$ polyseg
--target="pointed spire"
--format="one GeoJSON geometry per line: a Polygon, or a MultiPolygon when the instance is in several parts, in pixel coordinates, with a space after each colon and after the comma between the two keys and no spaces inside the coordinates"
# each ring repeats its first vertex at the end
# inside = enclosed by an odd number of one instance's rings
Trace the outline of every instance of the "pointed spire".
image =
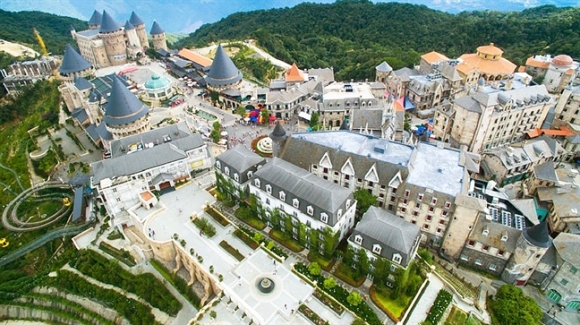
{"type": "Polygon", "coordinates": [[[144,21],[134,12],[133,11],[130,17],[129,21],[133,26],[137,26],[141,24],[144,24],[144,21]]]}
{"type": "Polygon", "coordinates": [[[242,75],[233,62],[228,56],[222,46],[219,43],[215,57],[206,78],[206,82],[208,85],[225,86],[229,85],[234,84],[242,79],[242,75]]]}
{"type": "Polygon", "coordinates": [[[286,139],[288,137],[287,136],[286,132],[278,120],[274,129],[270,135],[268,136],[274,141],[282,141],[286,139]]]}
{"type": "Polygon", "coordinates": [[[121,29],[121,28],[120,24],[116,21],[115,21],[104,9],[102,17],[103,16],[99,32],[102,33],[108,33],[116,31],[121,29]]]}
{"type": "Polygon", "coordinates": [[[161,27],[156,21],[154,21],[150,32],[151,35],[157,35],[165,33],[165,32],[161,27]]]}
{"type": "Polygon", "coordinates": [[[132,30],[136,28],[128,21],[127,20],[124,26],[125,31],[132,30]]]}
{"type": "Polygon", "coordinates": [[[539,247],[546,248],[550,246],[553,239],[549,236],[547,223],[548,222],[544,221],[532,227],[528,228],[523,231],[523,235],[526,240],[530,243],[534,245],[539,247]]]}
{"type": "Polygon", "coordinates": [[[385,61],[384,60],[381,64],[376,67],[376,70],[382,72],[388,72],[392,71],[392,67],[385,61]]]}
{"type": "Polygon", "coordinates": [[[291,67],[287,71],[285,80],[288,82],[288,81],[293,82],[300,82],[304,81],[304,77],[297,67],[296,63],[293,63],[291,67]]]}
{"type": "Polygon", "coordinates": [[[88,22],[88,25],[92,25],[96,26],[101,25],[102,19],[103,17],[101,13],[96,10],[95,10],[92,15],[88,22]]]}
{"type": "Polygon", "coordinates": [[[339,129],[340,130],[344,131],[348,131],[350,130],[347,119],[345,118],[344,118],[342,123],[339,129]]]}
{"type": "Polygon", "coordinates": [[[148,113],[149,107],[141,102],[136,96],[127,89],[119,77],[115,77],[113,80],[112,88],[105,111],[104,122],[108,125],[117,125],[128,124],[134,122],[148,113]]]}
{"type": "Polygon", "coordinates": [[[63,59],[60,67],[59,68],[59,73],[64,74],[68,74],[82,71],[91,68],[92,64],[81,56],[70,44],[67,44],[65,50],[63,59]]]}

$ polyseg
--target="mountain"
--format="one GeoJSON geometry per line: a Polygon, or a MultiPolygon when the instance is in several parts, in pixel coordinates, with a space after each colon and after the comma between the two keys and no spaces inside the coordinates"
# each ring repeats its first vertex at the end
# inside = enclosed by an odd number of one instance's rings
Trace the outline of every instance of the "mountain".
{"type": "Polygon", "coordinates": [[[302,68],[333,67],[338,80],[363,79],[374,76],[374,67],[383,61],[387,61],[395,70],[405,66],[411,67],[419,62],[420,55],[434,50],[453,58],[465,53],[474,53],[478,46],[494,43],[504,50],[504,56],[521,66],[527,58],[535,54],[566,54],[580,58],[580,8],[559,8],[552,6],[542,6],[518,12],[499,12],[495,11],[465,12],[456,15],[433,10],[423,6],[395,3],[374,3],[362,1],[343,1],[332,4],[322,4],[304,3],[292,8],[264,10],[246,13],[236,13],[216,23],[203,26],[188,37],[180,41],[179,45],[187,47],[201,46],[210,42],[225,40],[240,40],[253,38],[273,56],[290,63],[295,62],[302,68]]]}
{"type": "Polygon", "coordinates": [[[33,11],[35,12],[11,12],[0,10],[0,20],[2,23],[2,28],[0,28],[0,39],[27,44],[40,53],[40,48],[33,33],[33,29],[36,28],[41,36],[49,52],[56,54],[63,54],[66,43],[71,43],[76,46],[76,42],[72,38],[70,32],[70,25],[79,30],[83,30],[88,28],[87,22],[78,19],[53,15],[48,13],[33,11]]]}
{"type": "MultiPolygon", "coordinates": [[[[11,11],[38,11],[76,18],[87,21],[94,10],[106,10],[116,19],[122,22],[128,19],[132,11],[136,11],[150,29],[154,19],[167,31],[172,32],[190,33],[204,24],[216,22],[234,13],[277,8],[288,8],[307,1],[304,0],[164,0],[150,1],[134,0],[1,0],[0,9],[11,11]]],[[[571,7],[580,5],[580,0],[394,0],[396,2],[424,5],[430,8],[451,13],[458,13],[462,11],[485,10],[512,11],[518,11],[543,5],[553,5],[561,7],[571,7]]],[[[307,2],[322,3],[331,3],[335,0],[316,0],[307,2]]],[[[392,0],[374,0],[375,3],[388,2],[392,0]]]]}

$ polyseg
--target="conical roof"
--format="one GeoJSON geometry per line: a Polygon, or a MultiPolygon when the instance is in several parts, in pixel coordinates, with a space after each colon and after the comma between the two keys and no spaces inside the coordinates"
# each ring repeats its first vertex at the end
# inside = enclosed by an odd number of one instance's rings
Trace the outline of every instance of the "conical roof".
{"type": "Polygon", "coordinates": [[[350,130],[349,127],[348,123],[346,118],[342,120],[344,121],[343,122],[340,127],[339,130],[348,131],[350,130]]]}
{"type": "Polygon", "coordinates": [[[548,231],[547,222],[544,221],[532,227],[525,229],[523,233],[525,239],[532,244],[539,247],[546,248],[550,246],[552,239],[549,235],[548,231]]]}
{"type": "Polygon", "coordinates": [[[124,26],[124,28],[127,32],[127,30],[132,30],[136,28],[128,21],[127,20],[124,26]]]}
{"type": "Polygon", "coordinates": [[[102,19],[103,17],[101,13],[96,10],[95,10],[92,15],[88,22],[89,25],[101,25],[102,19]]]}
{"type": "Polygon", "coordinates": [[[133,11],[130,17],[129,22],[134,26],[141,25],[139,24],[144,24],[144,21],[134,12],[133,11]]]}
{"type": "Polygon", "coordinates": [[[157,35],[165,33],[165,32],[161,27],[156,21],[154,21],[150,32],[151,35],[157,35]]]}
{"type": "Polygon", "coordinates": [[[270,135],[268,137],[274,141],[282,141],[286,139],[288,137],[287,136],[286,132],[278,120],[274,129],[270,135]]]}
{"type": "Polygon", "coordinates": [[[285,80],[288,82],[301,82],[305,79],[303,75],[298,68],[295,62],[292,65],[287,71],[285,80]]]}
{"type": "Polygon", "coordinates": [[[125,87],[117,76],[113,80],[112,88],[105,111],[104,122],[108,125],[117,125],[128,124],[134,122],[148,113],[149,107],[141,102],[138,98],[125,87]]]}
{"type": "Polygon", "coordinates": [[[392,71],[392,67],[385,61],[384,60],[381,64],[376,67],[376,70],[382,72],[388,72],[392,71]]]}
{"type": "Polygon", "coordinates": [[[81,56],[70,44],[67,44],[65,50],[63,59],[60,67],[59,68],[59,73],[64,74],[68,74],[82,71],[89,68],[93,65],[81,56]]]}
{"type": "Polygon", "coordinates": [[[103,12],[101,25],[99,31],[101,33],[107,33],[116,31],[120,29],[122,29],[121,28],[120,24],[116,21],[104,10],[103,12]]]}
{"type": "Polygon", "coordinates": [[[223,86],[233,84],[237,82],[242,79],[242,75],[233,62],[228,56],[225,51],[220,44],[217,49],[215,57],[206,78],[206,83],[209,85],[216,85],[223,86]]]}

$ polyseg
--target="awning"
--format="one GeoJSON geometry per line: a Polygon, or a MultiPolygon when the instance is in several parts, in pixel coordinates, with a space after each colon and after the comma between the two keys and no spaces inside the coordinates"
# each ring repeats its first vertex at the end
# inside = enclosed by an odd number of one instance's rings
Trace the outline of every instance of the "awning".
{"type": "Polygon", "coordinates": [[[305,112],[300,112],[299,115],[300,118],[303,118],[309,121],[311,120],[311,115],[305,112]]]}

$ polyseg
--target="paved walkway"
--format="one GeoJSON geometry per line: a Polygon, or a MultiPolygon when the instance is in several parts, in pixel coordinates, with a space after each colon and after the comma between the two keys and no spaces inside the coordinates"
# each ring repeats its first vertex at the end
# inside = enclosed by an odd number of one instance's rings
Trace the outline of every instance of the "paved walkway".
{"type": "Polygon", "coordinates": [[[434,274],[430,273],[428,276],[430,282],[425,291],[417,303],[413,312],[408,318],[407,324],[419,324],[425,320],[428,313],[439,291],[445,287],[444,283],[434,274]]]}

